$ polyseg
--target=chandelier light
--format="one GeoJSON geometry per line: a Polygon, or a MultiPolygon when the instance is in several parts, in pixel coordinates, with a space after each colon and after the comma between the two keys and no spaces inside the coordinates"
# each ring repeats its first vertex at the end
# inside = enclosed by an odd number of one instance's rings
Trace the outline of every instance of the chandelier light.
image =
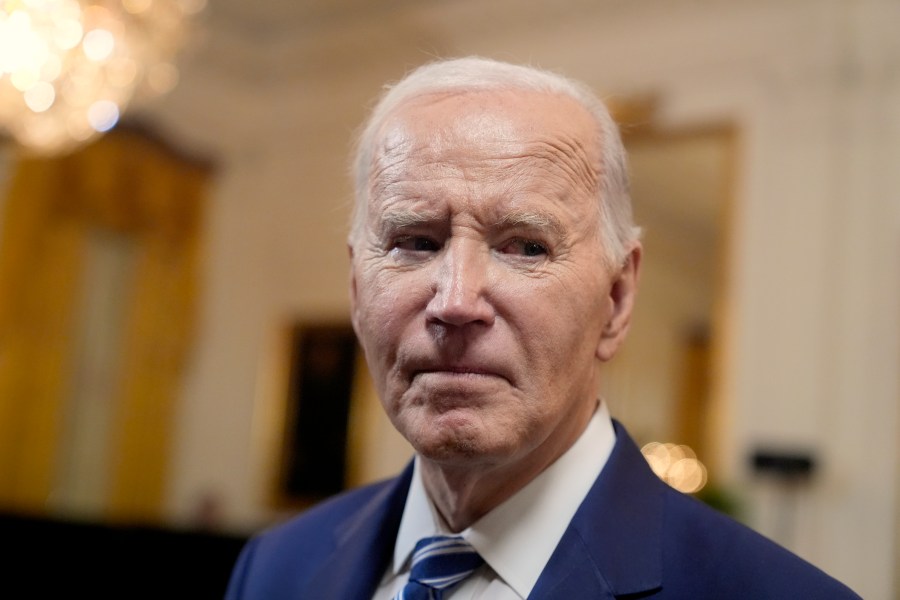
{"type": "Polygon", "coordinates": [[[189,18],[204,8],[207,0],[0,0],[0,133],[4,130],[25,148],[46,155],[66,152],[112,128],[128,105],[134,100],[168,92],[178,81],[178,72],[173,62],[187,35],[189,18]]]}

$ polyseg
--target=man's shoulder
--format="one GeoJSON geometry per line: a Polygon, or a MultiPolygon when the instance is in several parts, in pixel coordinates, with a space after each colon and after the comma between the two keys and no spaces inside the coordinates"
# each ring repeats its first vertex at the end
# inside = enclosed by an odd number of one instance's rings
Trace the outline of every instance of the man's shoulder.
{"type": "Polygon", "coordinates": [[[680,579],[689,588],[692,581],[701,581],[707,591],[717,588],[723,591],[741,591],[743,597],[787,598],[791,597],[818,598],[859,598],[857,594],[815,566],[749,527],[693,498],[669,488],[665,493],[666,505],[665,533],[663,537],[664,567],[667,572],[664,580],[680,579]]]}
{"type": "Polygon", "coordinates": [[[617,442],[608,462],[579,512],[578,529],[614,589],[631,593],[646,592],[656,585],[661,591],[660,597],[721,598],[859,598],[852,591],[813,565],[731,517],[690,496],[677,491],[656,476],[623,426],[616,422],[617,442]],[[607,541],[612,539],[624,541],[612,550],[607,541]]]}
{"type": "Polygon", "coordinates": [[[395,484],[395,478],[352,489],[326,499],[292,518],[269,527],[256,536],[267,544],[281,545],[303,543],[320,545],[331,540],[322,535],[330,532],[336,534],[340,531],[341,527],[350,520],[358,516],[360,510],[383,494],[395,484]]]}
{"type": "Polygon", "coordinates": [[[396,509],[394,493],[400,494],[405,479],[401,477],[353,489],[326,500],[288,520],[272,526],[257,534],[246,544],[232,572],[227,599],[261,599],[272,600],[284,598],[305,597],[303,592],[324,566],[345,548],[347,539],[368,530],[382,528],[396,509]]]}

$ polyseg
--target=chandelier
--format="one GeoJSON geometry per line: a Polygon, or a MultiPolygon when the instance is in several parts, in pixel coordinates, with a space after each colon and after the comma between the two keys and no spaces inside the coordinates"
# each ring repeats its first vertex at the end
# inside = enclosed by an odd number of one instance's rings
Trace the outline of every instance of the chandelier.
{"type": "Polygon", "coordinates": [[[26,149],[46,155],[66,152],[111,129],[131,101],[166,93],[177,83],[178,71],[172,62],[185,40],[189,18],[203,9],[207,0],[0,0],[0,134],[4,130],[26,149]]]}

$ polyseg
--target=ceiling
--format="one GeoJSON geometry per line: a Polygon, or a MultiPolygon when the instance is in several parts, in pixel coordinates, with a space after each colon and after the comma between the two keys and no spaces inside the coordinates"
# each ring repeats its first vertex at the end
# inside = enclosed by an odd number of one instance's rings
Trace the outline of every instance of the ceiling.
{"type": "MultiPolygon", "coordinates": [[[[412,66],[435,56],[484,53],[506,59],[506,50],[532,44],[550,64],[559,59],[576,78],[596,73],[595,57],[566,49],[575,43],[565,33],[574,31],[570,22],[593,18],[614,18],[618,0],[535,2],[508,0],[439,2],[435,0],[313,0],[300,2],[285,0],[211,0],[195,25],[197,32],[181,57],[182,83],[150,111],[150,119],[183,145],[200,147],[202,154],[215,156],[224,152],[264,152],[268,144],[302,144],[338,136],[345,141],[384,82],[395,79],[412,66]],[[502,21],[502,41],[491,31],[502,21]],[[565,56],[578,56],[578,62],[566,61],[565,56]]],[[[684,232],[683,237],[696,240],[714,239],[728,185],[728,153],[719,137],[703,134],[633,138],[629,140],[637,216],[646,222],[657,222],[684,232]]],[[[341,141],[336,151],[343,152],[347,144],[341,141]]],[[[652,120],[651,111],[642,116],[652,120]]]]}

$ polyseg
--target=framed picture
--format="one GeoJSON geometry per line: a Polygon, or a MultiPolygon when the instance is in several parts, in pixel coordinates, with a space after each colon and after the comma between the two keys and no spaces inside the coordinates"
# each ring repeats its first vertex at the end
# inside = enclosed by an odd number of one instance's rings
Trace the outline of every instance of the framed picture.
{"type": "Polygon", "coordinates": [[[298,324],[291,331],[288,393],[279,496],[289,504],[310,503],[342,491],[346,485],[348,424],[350,412],[358,344],[351,325],[347,324],[298,324]]]}

